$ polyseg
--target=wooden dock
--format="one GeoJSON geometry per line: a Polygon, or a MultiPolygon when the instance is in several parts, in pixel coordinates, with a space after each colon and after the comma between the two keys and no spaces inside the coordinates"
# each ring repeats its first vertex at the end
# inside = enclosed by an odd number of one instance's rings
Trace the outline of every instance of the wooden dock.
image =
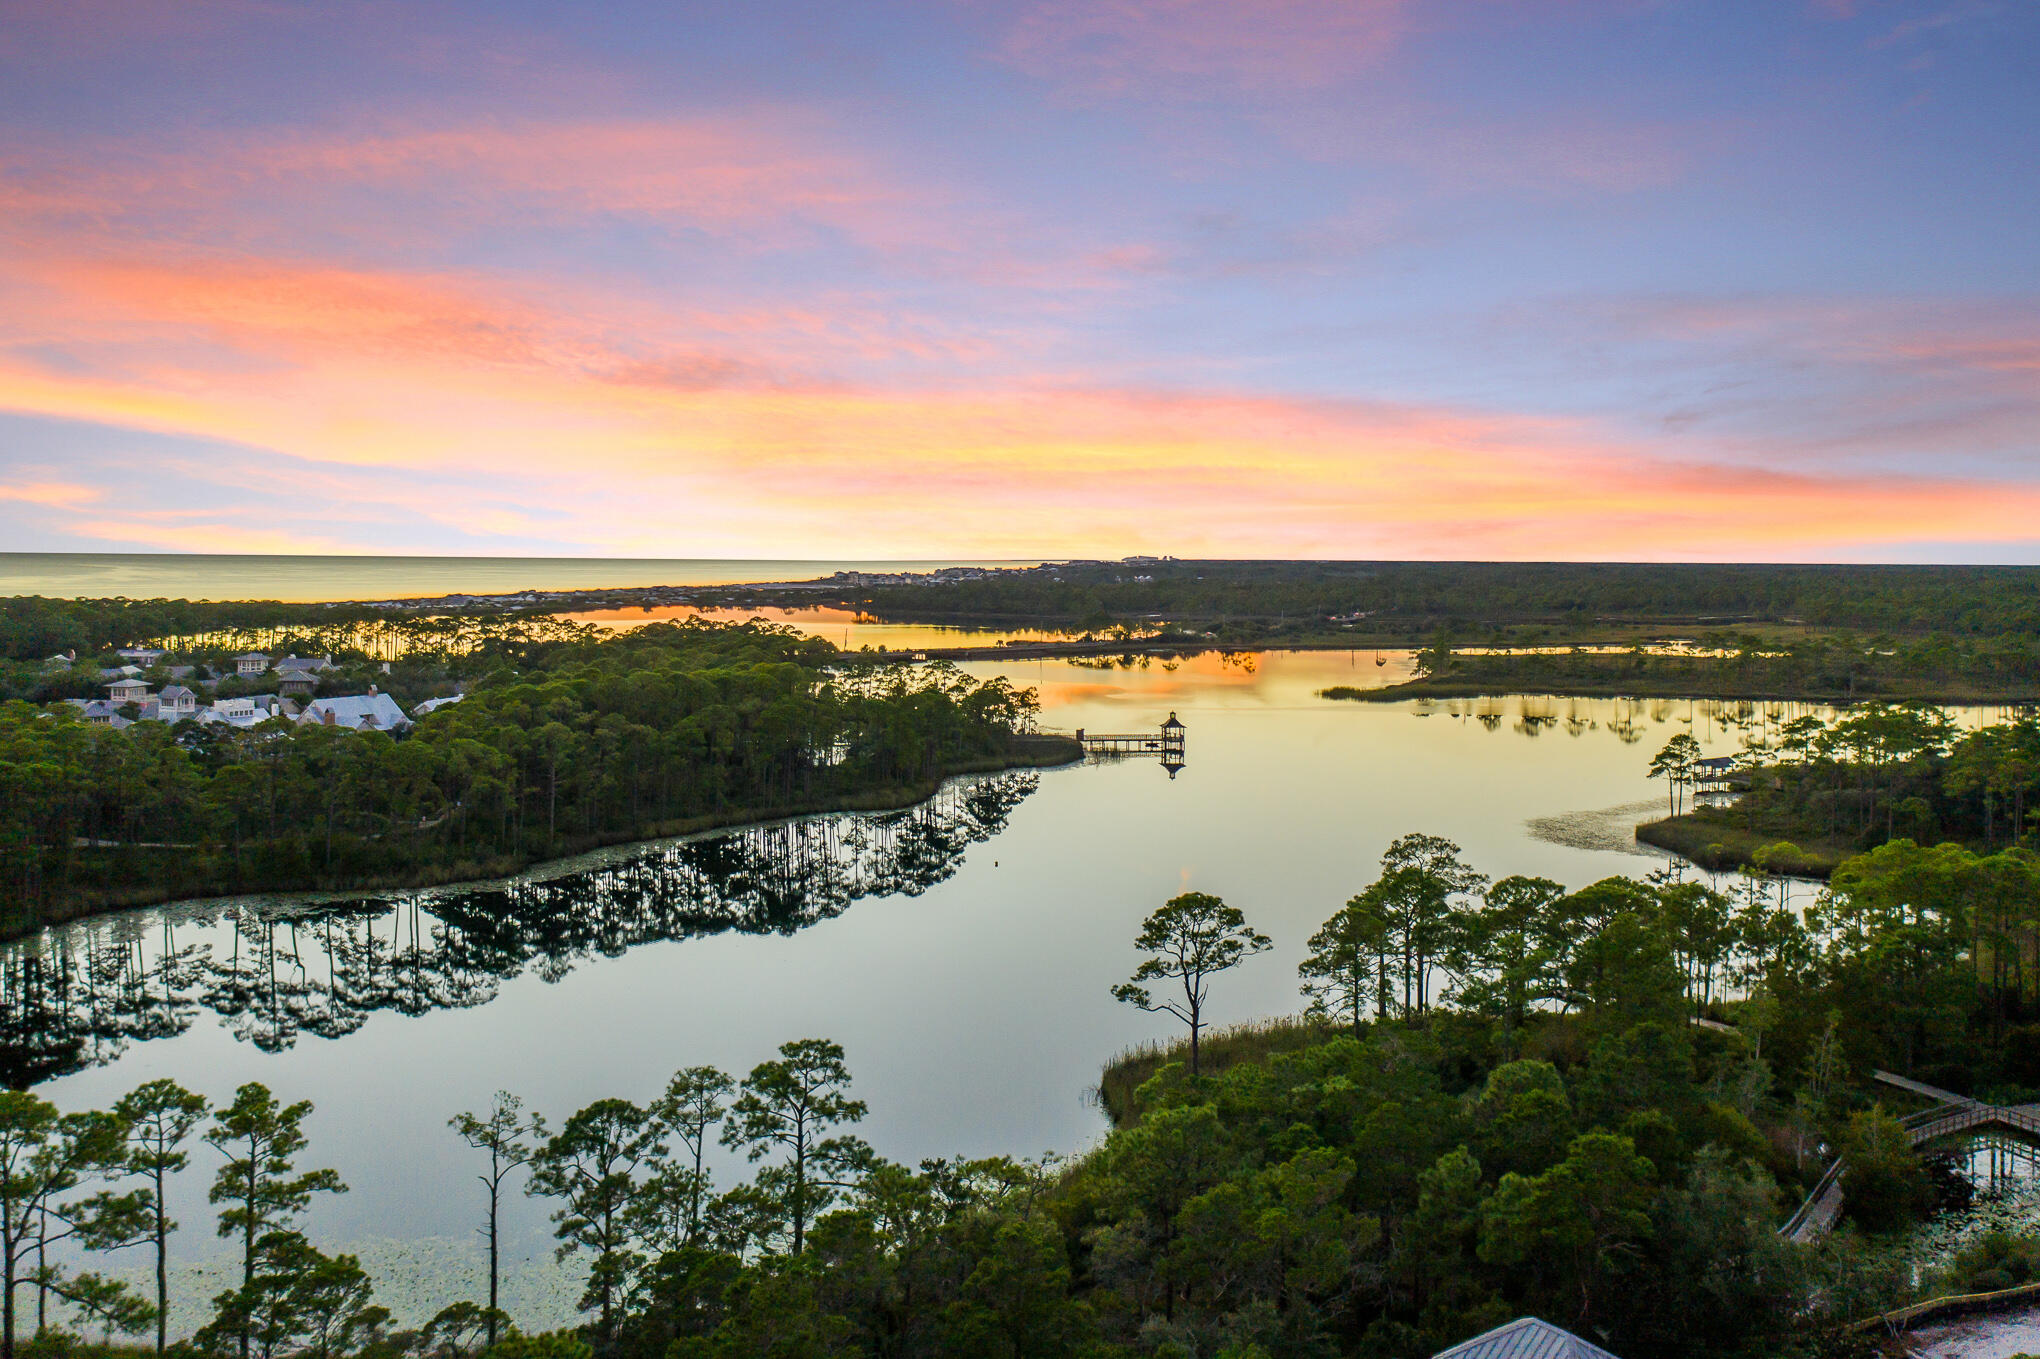
{"type": "Polygon", "coordinates": [[[1158,730],[1130,733],[1101,733],[1079,728],[1074,733],[1074,738],[1087,754],[1108,755],[1158,755],[1172,779],[1185,763],[1185,727],[1172,711],[1158,730]]]}

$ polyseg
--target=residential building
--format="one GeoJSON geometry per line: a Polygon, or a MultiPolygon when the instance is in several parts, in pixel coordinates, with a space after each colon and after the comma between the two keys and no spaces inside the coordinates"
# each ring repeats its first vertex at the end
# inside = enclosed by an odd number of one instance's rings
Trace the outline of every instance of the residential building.
{"type": "Polygon", "coordinates": [[[74,699],[66,701],[79,708],[85,722],[119,728],[131,725],[130,720],[121,716],[118,711],[118,705],[106,699],[74,699]]]}
{"type": "Polygon", "coordinates": [[[413,722],[389,696],[372,687],[366,695],[314,699],[306,705],[298,720],[305,723],[316,723],[359,731],[365,730],[398,731],[409,728],[413,722]]]}
{"type": "Polygon", "coordinates": [[[260,675],[270,669],[271,659],[266,654],[257,652],[241,653],[233,658],[236,674],[243,676],[260,675]]]}
{"type": "Polygon", "coordinates": [[[321,673],[333,667],[332,657],[314,658],[299,658],[292,655],[276,661],[273,667],[278,676],[278,688],[281,693],[303,696],[312,694],[317,688],[321,673]]]}
{"type": "Polygon", "coordinates": [[[117,653],[123,660],[144,668],[152,666],[161,661],[167,653],[161,649],[140,647],[118,649],[117,653]]]}
{"type": "Polygon", "coordinates": [[[296,717],[297,709],[289,700],[277,695],[258,695],[217,700],[196,715],[200,722],[221,723],[244,728],[253,726],[277,716],[296,717]]]}
{"type": "Polygon", "coordinates": [[[105,686],[109,691],[109,700],[117,706],[129,703],[140,703],[149,696],[149,685],[139,678],[123,677],[105,686]]]}
{"type": "Polygon", "coordinates": [[[414,705],[411,715],[414,720],[444,707],[459,703],[464,695],[456,694],[451,696],[428,699],[414,705]]]}
{"type": "Polygon", "coordinates": [[[195,691],[181,685],[168,685],[158,695],[160,713],[164,720],[176,721],[195,716],[198,706],[195,691]]]}
{"type": "Polygon", "coordinates": [[[1434,1355],[1432,1359],[1618,1359],[1613,1354],[1535,1317],[1523,1317],[1434,1355]]]}

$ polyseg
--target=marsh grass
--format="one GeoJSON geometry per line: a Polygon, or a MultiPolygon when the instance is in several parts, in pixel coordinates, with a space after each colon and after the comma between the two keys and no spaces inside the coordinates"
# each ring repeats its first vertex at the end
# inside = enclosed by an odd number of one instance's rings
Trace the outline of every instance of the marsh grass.
{"type": "Polygon", "coordinates": [[[1718,809],[1706,808],[1636,826],[1636,840],[1678,854],[1711,871],[1724,871],[1752,863],[1759,851],[1789,837],[1799,853],[1771,859],[1769,871],[1795,877],[1827,879],[1841,862],[1863,851],[1860,845],[1842,840],[1805,840],[1739,824],[1718,809]]]}
{"type": "MultiPolygon", "coordinates": [[[[1216,1074],[1238,1064],[1264,1061],[1278,1054],[1305,1049],[1324,1042],[1339,1030],[1326,1022],[1296,1015],[1250,1021],[1209,1031],[1200,1037],[1200,1064],[1203,1075],[1216,1074]]],[[[1188,1064],[1188,1035],[1167,1043],[1148,1042],[1125,1050],[1104,1066],[1096,1093],[1097,1101],[1116,1129],[1137,1120],[1140,1111],[1137,1093],[1141,1086],[1167,1063],[1188,1064]]]]}

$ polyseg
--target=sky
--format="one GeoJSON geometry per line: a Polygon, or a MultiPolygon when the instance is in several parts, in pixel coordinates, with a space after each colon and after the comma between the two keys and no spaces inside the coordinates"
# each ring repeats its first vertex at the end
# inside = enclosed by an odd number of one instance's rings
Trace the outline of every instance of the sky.
{"type": "Polygon", "coordinates": [[[602,4],[420,0],[0,0],[0,550],[355,552],[875,559],[1087,556],[2040,562],[2040,0],[608,0],[602,4]]]}

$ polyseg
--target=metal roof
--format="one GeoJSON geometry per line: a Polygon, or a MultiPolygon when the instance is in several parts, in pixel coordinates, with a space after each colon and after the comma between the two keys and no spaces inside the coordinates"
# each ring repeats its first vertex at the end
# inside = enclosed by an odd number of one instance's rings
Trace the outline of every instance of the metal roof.
{"type": "Polygon", "coordinates": [[[410,725],[410,721],[387,693],[366,694],[316,700],[305,708],[302,720],[314,723],[324,723],[329,713],[332,717],[332,725],[360,730],[372,718],[376,729],[389,731],[410,725]]]}
{"type": "Polygon", "coordinates": [[[1433,1359],[1617,1359],[1611,1353],[1535,1317],[1523,1317],[1434,1355],[1433,1359]]]}

